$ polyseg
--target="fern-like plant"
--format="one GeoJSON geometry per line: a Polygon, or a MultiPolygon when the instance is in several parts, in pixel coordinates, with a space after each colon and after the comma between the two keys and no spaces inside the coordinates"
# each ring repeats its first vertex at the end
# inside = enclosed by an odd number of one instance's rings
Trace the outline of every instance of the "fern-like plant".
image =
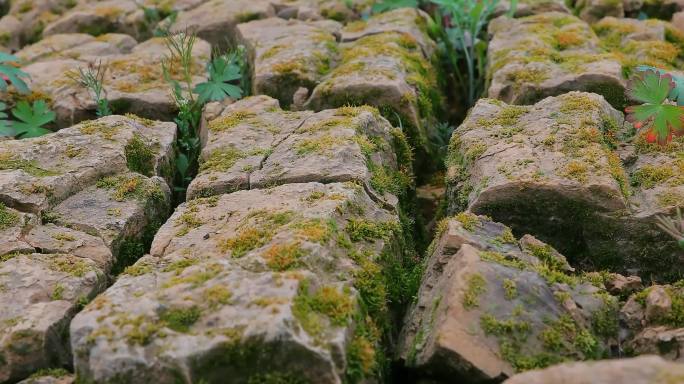
{"type": "Polygon", "coordinates": [[[24,80],[29,78],[29,75],[23,71],[18,67],[19,59],[15,56],[0,51],[0,91],[6,92],[10,84],[14,86],[19,93],[28,93],[29,89],[28,86],[24,80]]]}

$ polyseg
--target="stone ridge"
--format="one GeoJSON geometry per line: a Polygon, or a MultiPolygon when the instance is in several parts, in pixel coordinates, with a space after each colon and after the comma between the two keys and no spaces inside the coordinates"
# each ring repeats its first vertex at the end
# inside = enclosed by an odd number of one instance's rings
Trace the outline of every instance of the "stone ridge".
{"type": "Polygon", "coordinates": [[[0,382],[16,382],[42,369],[69,366],[72,362],[68,328],[73,315],[106,288],[110,277],[141,256],[170,209],[169,171],[174,166],[173,153],[176,131],[175,124],[121,116],[111,116],[85,123],[39,138],[0,142],[0,305],[3,309],[0,313],[0,382]]]}

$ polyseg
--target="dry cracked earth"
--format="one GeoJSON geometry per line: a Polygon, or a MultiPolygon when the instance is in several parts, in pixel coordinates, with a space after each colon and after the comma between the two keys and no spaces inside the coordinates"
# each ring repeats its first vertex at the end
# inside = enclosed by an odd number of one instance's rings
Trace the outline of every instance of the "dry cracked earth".
{"type": "MultiPolygon", "coordinates": [[[[30,78],[31,97],[46,99],[56,114],[54,133],[31,139],[0,141],[0,383],[68,384],[73,383],[476,383],[541,384],[684,383],[684,264],[678,244],[654,226],[657,214],[671,215],[684,201],[684,141],[676,139],[666,147],[646,143],[624,119],[626,68],[638,62],[676,70],[684,65],[684,5],[681,1],[597,0],[520,0],[515,18],[497,17],[488,24],[488,89],[452,134],[443,171],[430,134],[441,112],[456,108],[442,88],[438,47],[427,31],[429,15],[407,7],[362,19],[372,0],[145,0],[145,5],[174,10],[178,15],[158,22],[172,32],[192,30],[200,37],[193,50],[193,84],[207,80],[204,68],[214,50],[244,44],[249,62],[252,97],[208,103],[202,112],[200,167],[187,192],[187,200],[175,206],[172,196],[176,153],[176,107],[159,65],[168,50],[137,2],[129,0],[0,0],[0,52],[14,52],[30,78]],[[99,61],[109,64],[104,82],[114,115],[96,119],[94,101],[69,73],[99,61]],[[636,19],[640,11],[660,19],[636,19]]],[[[0,95],[8,104],[20,96],[10,91],[0,95]]]]}

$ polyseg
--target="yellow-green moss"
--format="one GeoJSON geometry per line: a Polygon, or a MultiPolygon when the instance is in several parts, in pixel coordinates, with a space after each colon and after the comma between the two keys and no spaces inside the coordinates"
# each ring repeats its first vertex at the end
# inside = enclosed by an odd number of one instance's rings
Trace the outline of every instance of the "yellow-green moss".
{"type": "Polygon", "coordinates": [[[39,177],[44,177],[58,175],[58,172],[42,168],[36,160],[26,160],[18,158],[9,153],[0,153],[0,170],[21,170],[32,176],[39,177]]]}
{"type": "Polygon", "coordinates": [[[113,190],[111,197],[117,201],[122,201],[133,198],[143,201],[152,200],[161,201],[165,201],[165,195],[160,186],[151,180],[138,176],[127,176],[121,175],[119,176],[106,177],[97,181],[96,186],[99,188],[113,190]]]}
{"type": "Polygon", "coordinates": [[[271,270],[278,271],[283,271],[299,267],[300,265],[300,259],[305,256],[306,252],[301,248],[301,244],[297,241],[296,241],[285,244],[273,244],[262,255],[266,262],[266,264],[271,270]]]}
{"type": "Polygon", "coordinates": [[[472,309],[479,306],[479,296],[487,291],[487,285],[485,280],[483,276],[479,274],[471,274],[467,279],[467,286],[462,298],[462,304],[465,309],[472,309]]]}
{"type": "Polygon", "coordinates": [[[460,222],[463,228],[468,231],[472,231],[480,224],[480,220],[478,216],[470,212],[461,212],[453,217],[454,219],[460,222]]]}
{"type": "Polygon", "coordinates": [[[9,211],[4,204],[0,202],[0,231],[14,226],[19,223],[19,214],[9,211]]]}
{"type": "Polygon", "coordinates": [[[125,145],[125,154],[128,167],[131,171],[136,172],[149,177],[153,175],[155,163],[155,153],[150,146],[149,146],[141,139],[139,135],[134,134],[133,138],[125,145]]]}
{"type": "Polygon", "coordinates": [[[225,172],[230,170],[235,164],[239,160],[246,157],[246,153],[231,146],[230,147],[212,152],[206,160],[200,162],[200,172],[225,172]]]}

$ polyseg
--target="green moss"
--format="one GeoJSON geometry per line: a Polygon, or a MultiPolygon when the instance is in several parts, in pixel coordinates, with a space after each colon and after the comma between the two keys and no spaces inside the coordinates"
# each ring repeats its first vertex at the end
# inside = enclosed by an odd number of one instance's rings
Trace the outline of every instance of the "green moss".
{"type": "Polygon", "coordinates": [[[54,300],[62,300],[65,288],[62,284],[57,284],[53,289],[52,293],[51,294],[51,299],[54,300]]]}
{"type": "Polygon", "coordinates": [[[51,269],[65,273],[71,275],[75,277],[83,277],[88,272],[93,269],[82,259],[74,256],[68,255],[62,255],[58,257],[54,257],[51,261],[50,266],[51,269]]]}
{"type": "Polygon", "coordinates": [[[342,137],[326,134],[318,137],[302,140],[295,145],[295,152],[301,156],[311,154],[323,154],[338,146],[342,145],[348,140],[342,137]]]}
{"type": "Polygon", "coordinates": [[[373,241],[381,239],[387,240],[390,239],[393,234],[400,233],[400,227],[398,223],[394,221],[380,222],[376,222],[363,219],[350,219],[345,229],[352,242],[367,241],[373,241]]]}
{"type": "Polygon", "coordinates": [[[515,299],[518,295],[517,286],[515,281],[510,279],[504,279],[503,282],[503,287],[505,294],[505,296],[507,300],[511,300],[515,299]]]}
{"type": "Polygon", "coordinates": [[[219,249],[223,252],[231,251],[231,257],[236,258],[240,258],[252,250],[260,247],[266,244],[270,240],[272,235],[268,230],[251,227],[240,230],[235,237],[219,242],[219,249]]]}
{"type": "Polygon", "coordinates": [[[377,377],[380,370],[383,358],[381,351],[378,348],[378,332],[370,321],[364,321],[361,319],[357,319],[358,324],[354,330],[354,334],[351,341],[348,345],[346,352],[347,362],[347,368],[345,373],[346,383],[361,383],[366,381],[364,378],[377,377]]]}
{"type": "Polygon", "coordinates": [[[604,293],[605,294],[599,294],[603,302],[602,308],[592,313],[591,322],[594,333],[599,336],[605,338],[617,338],[619,330],[619,304],[616,298],[604,293]]]}
{"type": "Polygon", "coordinates": [[[467,287],[463,295],[462,303],[465,309],[472,309],[479,306],[479,296],[487,291],[487,285],[485,280],[483,276],[479,274],[473,274],[468,277],[467,287]]]}
{"type": "Polygon", "coordinates": [[[19,222],[19,215],[16,213],[10,211],[4,204],[0,202],[0,231],[8,228],[16,226],[19,222]]]}
{"type": "Polygon", "coordinates": [[[194,288],[199,286],[219,275],[223,271],[223,267],[218,264],[211,264],[202,268],[197,271],[190,274],[186,274],[185,276],[176,276],[168,280],[162,287],[166,288],[181,284],[188,284],[194,288]]]}
{"type": "Polygon", "coordinates": [[[228,130],[240,124],[256,117],[256,115],[252,112],[246,111],[242,111],[238,110],[226,115],[217,118],[209,122],[208,127],[210,131],[219,132],[228,130]]]}
{"type": "Polygon", "coordinates": [[[41,369],[31,375],[30,378],[37,378],[41,377],[48,376],[56,378],[59,378],[67,376],[71,374],[70,372],[62,368],[44,368],[46,369],[41,369]]]}
{"type": "Polygon", "coordinates": [[[165,201],[166,197],[160,186],[152,181],[140,176],[129,176],[121,175],[119,176],[106,177],[97,181],[96,185],[98,188],[114,190],[111,196],[115,201],[122,201],[134,198],[146,202],[149,200],[154,201],[165,201]]]}
{"type": "Polygon", "coordinates": [[[127,267],[123,270],[122,274],[133,276],[139,276],[152,272],[152,268],[149,264],[143,263],[138,263],[140,264],[135,264],[127,267]]]}
{"type": "Polygon", "coordinates": [[[351,293],[346,289],[342,292],[337,288],[333,286],[324,286],[314,292],[311,292],[309,280],[303,280],[300,285],[292,310],[294,315],[297,319],[304,330],[311,335],[317,338],[321,336],[325,325],[324,318],[334,326],[345,326],[349,321],[354,311],[354,301],[351,296],[351,293]]]}
{"type": "Polygon", "coordinates": [[[510,228],[506,227],[504,229],[502,234],[493,239],[494,244],[495,243],[504,244],[515,244],[517,241],[510,228]]]}
{"type": "Polygon", "coordinates": [[[37,161],[33,160],[26,160],[13,157],[10,153],[0,153],[0,170],[21,170],[32,176],[39,177],[43,177],[59,175],[58,172],[46,169],[39,166],[37,161]]]}
{"type": "Polygon", "coordinates": [[[196,306],[188,308],[170,308],[161,313],[160,319],[169,328],[178,332],[187,333],[189,329],[201,316],[201,310],[196,306]]]}
{"type": "Polygon", "coordinates": [[[486,128],[491,128],[496,126],[507,127],[511,127],[518,124],[522,116],[529,112],[530,108],[526,106],[504,105],[495,117],[488,119],[482,118],[478,120],[477,124],[486,128]]]}
{"type": "Polygon", "coordinates": [[[222,285],[216,285],[205,289],[203,293],[203,297],[206,301],[210,308],[216,308],[221,305],[224,305],[229,303],[232,297],[232,293],[229,289],[222,285]]]}
{"type": "Polygon", "coordinates": [[[235,164],[239,160],[246,157],[247,154],[231,146],[225,149],[219,150],[212,152],[206,160],[200,162],[200,172],[206,171],[213,172],[225,172],[230,170],[235,164]]]}
{"type": "Polygon", "coordinates": [[[300,259],[306,255],[306,251],[302,249],[300,244],[297,240],[286,244],[274,244],[265,251],[262,256],[265,260],[267,265],[271,270],[278,271],[284,271],[299,267],[300,265],[300,259]]]}
{"type": "MultiPolygon", "coordinates": [[[[647,164],[638,169],[632,174],[631,181],[632,185],[636,186],[640,186],[645,189],[650,189],[672,178],[676,175],[675,171],[671,166],[667,165],[656,166],[647,164]]],[[[680,176],[676,179],[676,184],[684,183],[684,177],[680,176]]]]}
{"type": "Polygon", "coordinates": [[[476,227],[480,225],[480,220],[478,216],[470,212],[461,212],[455,216],[454,215],[454,219],[461,223],[463,228],[468,231],[473,231],[476,227]]]}
{"type": "Polygon", "coordinates": [[[520,89],[523,85],[528,84],[533,84],[537,85],[540,84],[549,78],[549,74],[546,70],[535,68],[522,68],[510,72],[506,74],[506,78],[513,83],[513,87],[516,89],[520,89]]]}
{"type": "Polygon", "coordinates": [[[125,145],[125,154],[128,167],[131,171],[136,172],[149,177],[153,176],[155,155],[154,151],[141,139],[139,135],[135,134],[133,138],[125,145]]]}

